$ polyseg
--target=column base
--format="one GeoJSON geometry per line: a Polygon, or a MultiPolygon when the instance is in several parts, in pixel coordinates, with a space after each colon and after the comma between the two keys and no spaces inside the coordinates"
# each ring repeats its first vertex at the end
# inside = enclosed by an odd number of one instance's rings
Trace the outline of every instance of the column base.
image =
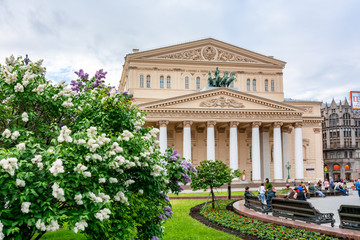
{"type": "Polygon", "coordinates": [[[261,184],[259,183],[264,183],[264,181],[260,180],[252,180],[252,183],[256,183],[261,184]]]}
{"type": "Polygon", "coordinates": [[[286,183],[286,180],[282,179],[274,179],[273,182],[276,183],[286,183]]]}
{"type": "Polygon", "coordinates": [[[298,185],[301,181],[305,183],[305,181],[302,177],[302,179],[294,179],[294,180],[298,185]]]}

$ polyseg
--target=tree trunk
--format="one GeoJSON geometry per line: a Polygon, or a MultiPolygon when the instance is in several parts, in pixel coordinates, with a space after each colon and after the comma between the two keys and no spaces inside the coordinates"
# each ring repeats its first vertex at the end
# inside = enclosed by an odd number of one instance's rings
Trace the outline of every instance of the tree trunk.
{"type": "Polygon", "coordinates": [[[213,187],[209,187],[211,188],[212,202],[212,209],[215,209],[215,196],[213,191],[213,187]]]}
{"type": "Polygon", "coordinates": [[[228,198],[230,201],[231,197],[231,184],[228,184],[228,198]]]}

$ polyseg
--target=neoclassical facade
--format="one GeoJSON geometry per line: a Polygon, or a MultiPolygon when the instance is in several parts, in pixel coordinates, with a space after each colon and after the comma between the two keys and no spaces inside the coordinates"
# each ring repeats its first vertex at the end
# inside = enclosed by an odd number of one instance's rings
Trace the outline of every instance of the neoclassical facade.
{"type": "Polygon", "coordinates": [[[324,168],[324,177],[327,178],[331,177],[336,180],[343,179],[350,180],[357,179],[360,175],[360,111],[353,111],[351,106],[345,98],[345,101],[337,103],[333,100],[330,104],[324,103],[321,109],[321,113],[324,118],[322,134],[323,134],[324,168]]]}
{"type": "Polygon", "coordinates": [[[314,181],[323,177],[323,171],[320,102],[288,100],[284,99],[283,84],[283,69],[286,63],[282,61],[210,38],[147,51],[133,50],[133,53],[126,55],[119,87],[121,91],[128,91],[133,94],[140,109],[147,111],[147,124],[160,128],[159,140],[161,152],[171,146],[195,165],[206,159],[223,161],[233,169],[245,170],[245,180],[249,182],[260,182],[267,177],[274,181],[299,180],[314,181]],[[214,71],[217,66],[221,72],[221,76],[226,72],[234,72],[236,79],[229,88],[208,88],[209,70],[214,77],[214,71]]]}

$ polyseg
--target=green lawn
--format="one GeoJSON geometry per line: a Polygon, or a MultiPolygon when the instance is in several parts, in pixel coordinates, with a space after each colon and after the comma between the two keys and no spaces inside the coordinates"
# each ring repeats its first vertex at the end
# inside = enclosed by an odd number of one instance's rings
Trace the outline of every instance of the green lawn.
{"type": "MultiPolygon", "coordinates": [[[[188,197],[201,196],[209,196],[209,192],[195,192],[191,193],[181,193],[177,195],[175,194],[169,194],[169,197],[177,197],[177,196],[181,197],[190,196],[188,197]]],[[[215,196],[226,196],[228,195],[227,190],[223,190],[222,192],[214,192],[215,196]]],[[[230,194],[233,196],[243,196],[244,192],[245,191],[235,191],[230,194]]],[[[287,194],[288,192],[288,190],[279,190],[278,189],[277,194],[287,194]]],[[[257,191],[253,191],[253,192],[256,196],[258,193],[257,191]]]]}
{"type": "Polygon", "coordinates": [[[172,200],[171,203],[173,207],[173,211],[174,213],[173,217],[168,220],[165,225],[165,235],[164,240],[204,240],[208,239],[215,240],[224,240],[241,239],[237,237],[208,227],[194,219],[189,216],[190,210],[193,207],[204,202],[204,200],[172,200]]]}

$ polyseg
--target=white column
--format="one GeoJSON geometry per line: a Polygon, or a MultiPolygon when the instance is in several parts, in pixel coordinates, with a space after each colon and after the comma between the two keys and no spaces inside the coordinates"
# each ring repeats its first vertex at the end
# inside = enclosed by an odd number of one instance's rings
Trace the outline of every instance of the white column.
{"type": "Polygon", "coordinates": [[[214,127],[216,123],[215,121],[208,121],[207,124],[207,160],[215,160],[215,140],[214,127]]]}
{"type": "Polygon", "coordinates": [[[274,123],[273,136],[273,143],[274,171],[274,181],[283,179],[283,170],[282,155],[281,136],[281,129],[282,123],[280,122],[276,122],[274,123]]]}
{"type": "Polygon", "coordinates": [[[302,123],[300,122],[294,124],[295,130],[295,174],[295,179],[300,180],[300,179],[304,179],[303,158],[303,150],[302,141],[303,143],[302,134],[302,123]]]}
{"type": "Polygon", "coordinates": [[[270,178],[270,173],[271,173],[270,169],[271,169],[270,163],[271,157],[270,151],[269,136],[269,128],[267,127],[263,127],[261,130],[260,136],[261,146],[261,163],[262,180],[267,179],[265,178],[270,178]]]}
{"type": "Polygon", "coordinates": [[[169,121],[159,121],[160,129],[159,142],[160,140],[160,152],[164,154],[167,148],[167,123],[168,125],[169,121]]]}
{"type": "Polygon", "coordinates": [[[234,170],[238,170],[238,142],[237,131],[237,127],[239,123],[239,122],[234,121],[236,122],[230,122],[230,168],[234,170]]]}
{"type": "Polygon", "coordinates": [[[289,136],[290,128],[288,127],[283,127],[282,130],[282,147],[283,165],[283,175],[284,179],[288,179],[288,170],[285,165],[288,164],[290,164],[290,160],[289,145],[289,136]]]}
{"type": "Polygon", "coordinates": [[[191,129],[192,121],[184,121],[183,124],[183,157],[186,159],[191,160],[191,129]]]}
{"type": "Polygon", "coordinates": [[[252,181],[261,181],[261,173],[260,154],[260,147],[259,130],[259,126],[262,124],[259,122],[253,122],[252,125],[252,181]]]}

